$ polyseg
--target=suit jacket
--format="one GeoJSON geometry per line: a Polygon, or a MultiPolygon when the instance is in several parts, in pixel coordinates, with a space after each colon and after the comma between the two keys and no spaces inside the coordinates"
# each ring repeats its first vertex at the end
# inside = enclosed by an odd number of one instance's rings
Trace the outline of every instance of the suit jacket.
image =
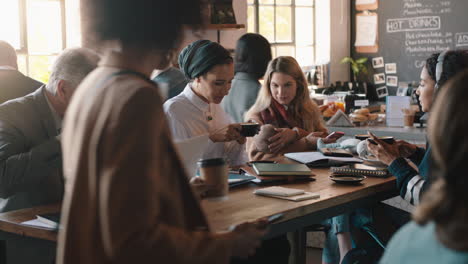
{"type": "Polygon", "coordinates": [[[228,263],[229,243],[224,236],[209,233],[205,217],[189,186],[185,172],[174,147],[162,107],[162,100],[155,84],[136,75],[127,74],[110,77],[118,69],[127,67],[116,53],[100,62],[100,66],[85,79],[75,92],[64,121],[63,137],[64,169],[66,188],[61,217],[63,227],[59,232],[57,263],[164,263],[228,263]]]}
{"type": "Polygon", "coordinates": [[[20,72],[16,70],[0,70],[0,104],[6,101],[20,97],[24,96],[31,93],[44,84],[35,80],[24,75],[20,72]]]}
{"type": "Polygon", "coordinates": [[[56,139],[57,131],[51,110],[46,100],[43,86],[41,88],[26,96],[12,100],[0,105],[0,211],[2,212],[35,206],[37,205],[59,201],[63,192],[63,180],[61,172],[61,155],[60,142],[56,139]]]}
{"type": "Polygon", "coordinates": [[[258,93],[261,87],[260,82],[251,74],[243,72],[237,72],[234,77],[229,93],[222,101],[221,105],[226,112],[232,117],[235,122],[244,122],[245,114],[255,102],[257,98],[258,93]]]}

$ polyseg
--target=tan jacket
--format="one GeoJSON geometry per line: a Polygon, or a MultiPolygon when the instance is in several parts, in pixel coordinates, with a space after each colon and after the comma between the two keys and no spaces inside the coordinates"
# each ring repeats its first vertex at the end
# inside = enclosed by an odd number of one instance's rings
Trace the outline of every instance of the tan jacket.
{"type": "MultiPolygon", "coordinates": [[[[248,137],[246,144],[246,150],[250,161],[265,160],[275,160],[286,153],[293,152],[298,152],[316,150],[317,148],[316,141],[317,143],[317,137],[307,137],[308,134],[312,132],[323,132],[327,133],[327,129],[323,127],[316,131],[307,131],[299,127],[299,139],[291,144],[286,146],[278,153],[267,153],[260,151],[257,147],[255,143],[257,137],[248,137]]],[[[259,112],[252,116],[248,117],[248,120],[254,121],[262,125],[266,124],[265,123],[259,112]]],[[[271,124],[277,127],[279,126],[276,124],[271,124]]]]}
{"type": "Polygon", "coordinates": [[[162,102],[156,86],[135,75],[126,74],[108,79],[109,75],[126,66],[115,55],[105,59],[95,71],[88,76],[75,93],[66,115],[63,134],[64,172],[66,180],[66,188],[62,211],[63,228],[59,233],[57,264],[85,263],[228,263],[231,245],[223,236],[210,233],[203,213],[189,186],[182,166],[174,149],[162,107],[162,102]]]}

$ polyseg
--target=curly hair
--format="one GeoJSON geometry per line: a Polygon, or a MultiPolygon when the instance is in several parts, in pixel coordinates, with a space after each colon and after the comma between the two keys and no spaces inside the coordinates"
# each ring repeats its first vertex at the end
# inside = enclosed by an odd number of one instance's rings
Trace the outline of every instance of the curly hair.
{"type": "MultiPolygon", "coordinates": [[[[438,81],[438,86],[441,87],[452,77],[462,70],[468,67],[468,52],[465,50],[452,50],[447,52],[444,58],[442,68],[442,73],[440,78],[438,81]]],[[[426,61],[425,65],[429,75],[436,82],[436,67],[438,58],[441,53],[437,53],[431,55],[426,61]]]]}
{"type": "Polygon", "coordinates": [[[414,220],[421,225],[431,221],[435,221],[437,237],[444,245],[452,249],[466,251],[468,250],[468,227],[466,223],[468,219],[468,209],[465,204],[468,199],[468,178],[465,173],[468,160],[468,125],[468,116],[463,109],[468,97],[468,90],[465,86],[468,82],[468,68],[449,80],[441,91],[435,102],[429,122],[428,133],[432,148],[431,176],[435,181],[423,196],[422,202],[413,215],[414,220]]]}

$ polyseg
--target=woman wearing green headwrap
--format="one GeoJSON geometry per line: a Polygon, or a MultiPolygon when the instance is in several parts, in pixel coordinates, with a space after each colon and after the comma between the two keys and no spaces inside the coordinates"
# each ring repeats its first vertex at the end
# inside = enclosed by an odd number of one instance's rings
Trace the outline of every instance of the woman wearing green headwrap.
{"type": "MultiPolygon", "coordinates": [[[[228,51],[217,43],[206,40],[198,40],[185,47],[179,55],[179,64],[187,78],[191,80],[182,93],[165,102],[164,109],[169,122],[173,137],[176,141],[203,135],[205,134],[209,139],[202,158],[225,158],[231,166],[243,165],[247,160],[247,155],[245,149],[245,138],[240,135],[240,124],[233,123],[232,118],[221,108],[220,103],[229,92],[234,74],[233,60],[228,51]]],[[[275,238],[263,241],[261,248],[255,255],[246,260],[232,260],[231,264],[262,263],[288,263],[290,247],[285,236],[280,236],[275,238]]]]}
{"type": "Polygon", "coordinates": [[[246,138],[240,135],[241,124],[235,124],[219,105],[223,99],[229,92],[234,75],[233,60],[228,51],[217,43],[206,40],[198,40],[185,47],[179,55],[179,64],[187,79],[191,80],[182,93],[166,102],[163,107],[167,116],[173,136],[175,140],[183,140],[197,136],[206,135],[209,139],[202,158],[225,158],[231,167],[244,164],[247,160],[244,143],[246,138]]]}

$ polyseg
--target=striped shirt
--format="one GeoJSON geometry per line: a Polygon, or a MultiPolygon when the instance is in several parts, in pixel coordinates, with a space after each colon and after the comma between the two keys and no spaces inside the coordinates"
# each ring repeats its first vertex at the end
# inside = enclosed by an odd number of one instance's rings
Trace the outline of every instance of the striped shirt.
{"type": "Polygon", "coordinates": [[[418,205],[420,202],[420,197],[426,190],[430,184],[428,177],[428,173],[430,168],[430,146],[425,150],[422,148],[418,148],[415,153],[408,158],[419,167],[417,172],[408,162],[405,158],[399,157],[391,163],[388,168],[391,174],[395,176],[397,180],[397,187],[400,191],[400,196],[413,205],[418,205]]]}

